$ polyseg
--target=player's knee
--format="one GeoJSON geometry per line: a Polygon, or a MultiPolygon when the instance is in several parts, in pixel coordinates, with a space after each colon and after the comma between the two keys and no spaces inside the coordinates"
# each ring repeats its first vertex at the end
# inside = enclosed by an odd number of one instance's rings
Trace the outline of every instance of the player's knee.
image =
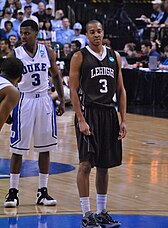
{"type": "Polygon", "coordinates": [[[78,172],[80,173],[89,174],[91,170],[91,165],[88,161],[88,163],[86,162],[82,162],[84,163],[80,163],[79,169],[78,172]]]}

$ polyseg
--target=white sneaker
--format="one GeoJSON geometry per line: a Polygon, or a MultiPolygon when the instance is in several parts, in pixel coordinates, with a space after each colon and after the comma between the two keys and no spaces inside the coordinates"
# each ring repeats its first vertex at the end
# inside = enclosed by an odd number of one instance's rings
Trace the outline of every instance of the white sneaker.
{"type": "Polygon", "coordinates": [[[36,204],[38,205],[51,206],[55,206],[57,203],[57,201],[50,196],[48,194],[47,189],[48,188],[44,187],[40,189],[39,188],[37,193],[36,204]]]}
{"type": "Polygon", "coordinates": [[[10,188],[12,189],[9,189],[9,193],[6,195],[6,200],[4,204],[5,207],[15,207],[19,205],[18,190],[14,188],[10,188]]]}

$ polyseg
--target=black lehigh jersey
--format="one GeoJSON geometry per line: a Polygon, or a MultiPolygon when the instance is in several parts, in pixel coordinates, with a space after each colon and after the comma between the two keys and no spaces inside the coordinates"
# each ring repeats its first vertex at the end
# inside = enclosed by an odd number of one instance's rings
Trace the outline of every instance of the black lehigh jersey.
{"type": "Polygon", "coordinates": [[[77,116],[75,116],[75,123],[77,139],[77,143],[79,152],[79,158],[80,162],[89,161],[92,167],[94,166],[102,168],[109,168],[121,165],[122,157],[122,151],[121,140],[118,140],[119,130],[119,123],[117,113],[114,107],[113,100],[114,93],[116,92],[116,88],[118,72],[118,66],[116,56],[114,52],[110,49],[103,46],[103,54],[101,57],[94,52],[87,46],[81,50],[83,57],[83,61],[81,67],[80,77],[79,96],[81,104],[81,109],[86,120],[90,128],[91,134],[90,136],[86,136],[80,131],[77,116]]]}
{"type": "Polygon", "coordinates": [[[79,94],[81,102],[85,107],[85,105],[94,104],[99,104],[105,106],[109,106],[109,107],[113,106],[113,98],[114,94],[116,91],[116,83],[118,75],[118,66],[116,57],[115,53],[111,49],[106,47],[107,46],[103,46],[103,53],[101,57],[96,53],[88,46],[84,47],[86,48],[81,49],[81,50],[83,57],[83,62],[81,67],[80,78],[80,87],[79,94]]]}

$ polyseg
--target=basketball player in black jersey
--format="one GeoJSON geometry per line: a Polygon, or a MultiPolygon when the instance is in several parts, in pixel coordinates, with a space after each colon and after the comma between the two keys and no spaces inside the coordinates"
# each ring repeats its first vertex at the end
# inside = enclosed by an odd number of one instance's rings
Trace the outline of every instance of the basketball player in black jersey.
{"type": "Polygon", "coordinates": [[[121,140],[126,136],[126,93],[123,84],[121,69],[121,59],[118,53],[102,45],[104,33],[101,23],[95,20],[86,23],[86,34],[89,41],[89,45],[74,54],[71,61],[70,72],[70,81],[71,99],[75,113],[75,125],[80,164],[77,176],[77,183],[80,197],[81,207],[83,212],[82,227],[92,228],[95,227],[118,227],[122,224],[113,220],[107,212],[106,209],[108,182],[108,169],[117,166],[121,165],[122,159],[122,149],[121,140]],[[89,188],[89,177],[91,170],[96,165],[97,212],[94,216],[90,209],[89,188]],[[119,123],[117,114],[114,106],[113,97],[116,92],[117,95],[121,120],[120,125],[119,123]]]}

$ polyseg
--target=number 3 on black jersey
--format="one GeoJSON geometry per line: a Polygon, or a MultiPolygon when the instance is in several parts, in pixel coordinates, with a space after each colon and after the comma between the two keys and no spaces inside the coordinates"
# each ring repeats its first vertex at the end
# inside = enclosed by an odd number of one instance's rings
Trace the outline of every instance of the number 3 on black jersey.
{"type": "Polygon", "coordinates": [[[39,86],[40,84],[40,75],[37,73],[36,73],[31,76],[34,80],[32,83],[33,86],[39,86]]]}
{"type": "Polygon", "coordinates": [[[102,88],[100,90],[101,93],[107,93],[108,92],[107,81],[106,79],[100,79],[99,82],[101,84],[102,88]]]}

